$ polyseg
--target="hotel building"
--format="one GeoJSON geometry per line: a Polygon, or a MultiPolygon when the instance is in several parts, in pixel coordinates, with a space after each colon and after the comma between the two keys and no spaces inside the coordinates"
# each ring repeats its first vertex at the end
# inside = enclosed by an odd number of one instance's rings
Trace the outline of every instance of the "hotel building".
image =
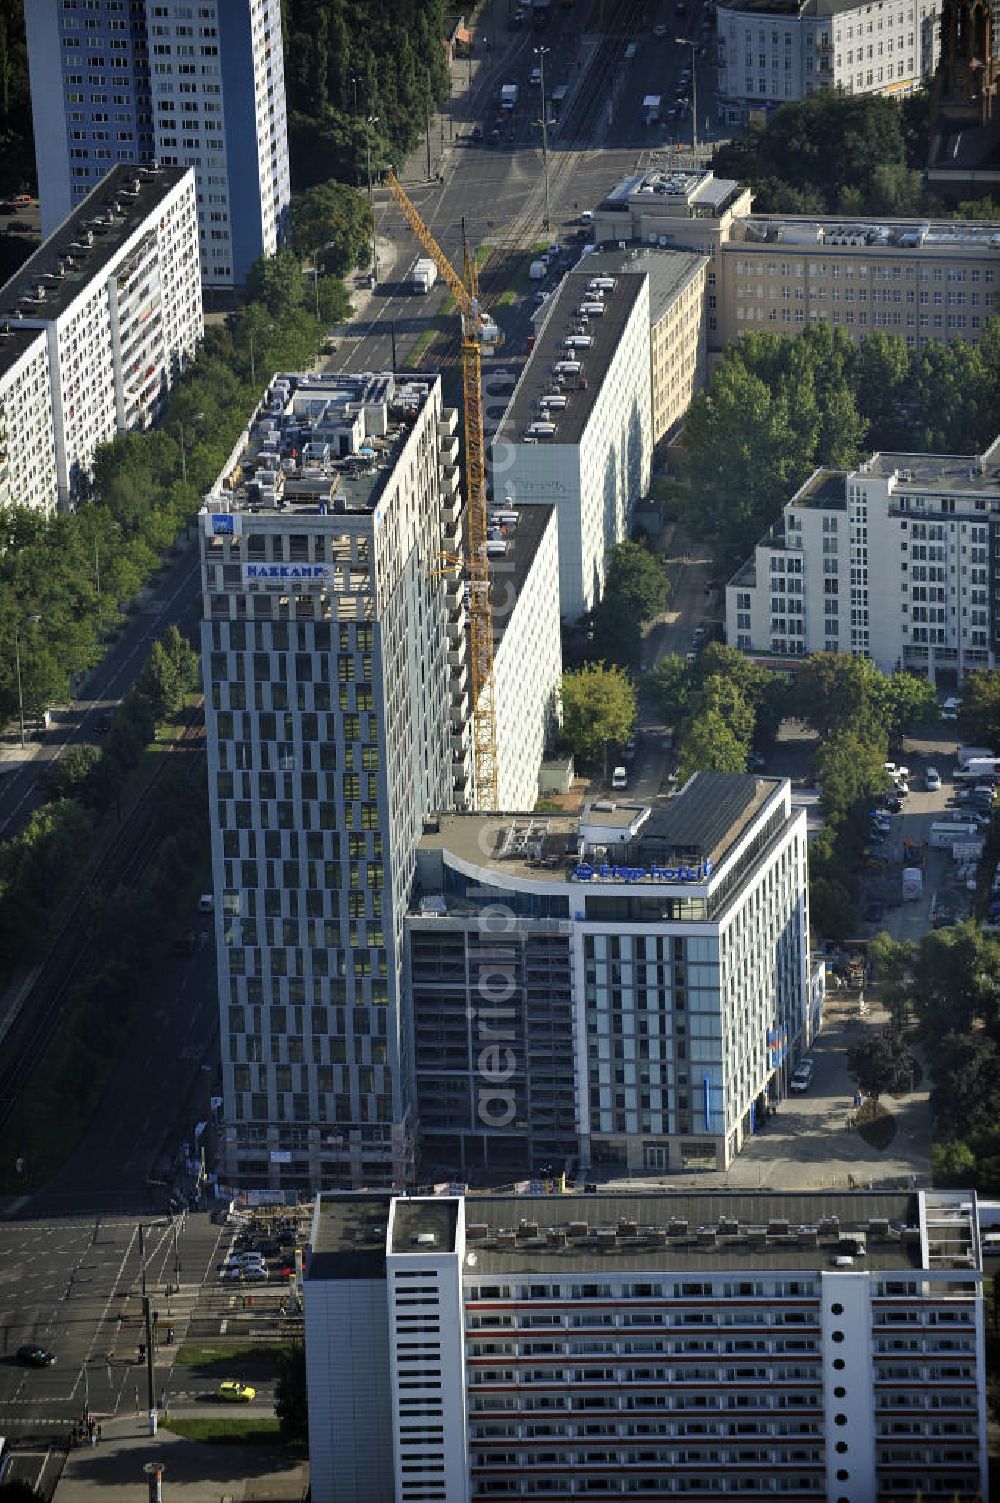
{"type": "Polygon", "coordinates": [[[407,928],[421,1153],[425,1167],[464,1173],[558,1170],[571,1161],[603,1175],[727,1167],[784,1089],[787,1073],[818,1027],[823,992],[813,989],[808,946],[805,812],[792,808],[789,782],[736,774],[698,773],[665,809],[595,802],[579,816],[443,814],[429,825],[416,850],[417,882],[407,928]]]}

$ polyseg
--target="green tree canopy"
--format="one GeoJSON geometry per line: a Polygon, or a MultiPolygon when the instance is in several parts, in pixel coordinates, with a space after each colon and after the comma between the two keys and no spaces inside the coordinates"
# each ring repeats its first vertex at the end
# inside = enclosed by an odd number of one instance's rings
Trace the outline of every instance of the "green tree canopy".
{"type": "Polygon", "coordinates": [[[635,690],[623,669],[601,663],[587,663],[578,670],[563,673],[561,692],[563,723],[563,740],[576,757],[592,766],[600,764],[608,744],[623,744],[631,735],[636,721],[637,707],[635,690]]]}
{"type": "Polygon", "coordinates": [[[291,215],[293,244],[296,254],[302,258],[318,256],[324,270],[341,277],[352,269],[364,266],[370,261],[373,218],[372,208],[367,196],[344,183],[331,179],[306,189],[292,198],[291,215]]]}
{"type": "Polygon", "coordinates": [[[679,761],[679,775],[682,785],[695,771],[745,772],[746,768],[746,746],[733,731],[717,708],[708,708],[689,724],[682,738],[679,761]]]}
{"type": "Polygon", "coordinates": [[[646,622],[665,610],[669,594],[669,582],[663,561],[648,548],[637,542],[626,540],[612,547],[608,556],[605,595],[618,598],[625,603],[639,621],[646,622]]]}
{"type": "Polygon", "coordinates": [[[305,1349],[303,1341],[296,1341],[281,1356],[281,1366],[275,1394],[275,1410],[284,1442],[308,1443],[308,1395],[307,1391],[305,1349]]]}
{"type": "Polygon", "coordinates": [[[892,1024],[869,1034],[848,1049],[848,1066],[865,1092],[875,1097],[885,1093],[899,1095],[909,1092],[919,1083],[922,1072],[919,1063],[907,1046],[903,1033],[896,1025],[892,1024]]]}
{"type": "Polygon", "coordinates": [[[962,685],[960,709],[958,723],[961,734],[968,744],[992,747],[1000,736],[1000,672],[993,670],[978,670],[967,675],[962,685]]]}
{"type": "Polygon", "coordinates": [[[690,665],[677,654],[665,654],[651,671],[644,678],[644,686],[652,697],[665,722],[671,726],[678,726],[686,714],[690,698],[694,690],[693,675],[690,665]]]}

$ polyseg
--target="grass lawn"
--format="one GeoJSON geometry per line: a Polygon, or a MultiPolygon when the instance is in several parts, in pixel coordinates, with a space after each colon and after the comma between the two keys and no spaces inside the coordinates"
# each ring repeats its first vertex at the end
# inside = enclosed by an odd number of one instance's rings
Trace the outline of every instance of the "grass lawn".
{"type": "Polygon", "coordinates": [[[162,1423],[163,1427],[185,1438],[207,1444],[272,1445],[280,1439],[279,1421],[275,1416],[246,1414],[228,1415],[204,1418],[172,1418],[168,1416],[162,1423]]]}
{"type": "Polygon", "coordinates": [[[216,1368],[237,1369],[242,1379],[245,1367],[252,1367],[256,1372],[262,1369],[276,1371],[280,1366],[282,1357],[291,1350],[292,1342],[274,1343],[248,1342],[234,1341],[230,1344],[206,1346],[195,1343],[183,1343],[178,1349],[175,1360],[178,1365],[208,1369],[216,1368]]]}

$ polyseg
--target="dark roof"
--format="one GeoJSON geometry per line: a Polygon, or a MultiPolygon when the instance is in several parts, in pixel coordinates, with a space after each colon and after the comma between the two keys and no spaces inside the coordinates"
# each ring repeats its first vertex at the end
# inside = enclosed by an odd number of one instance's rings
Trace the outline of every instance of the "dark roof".
{"type": "Polygon", "coordinates": [[[493,632],[495,649],[499,647],[514,609],[508,602],[517,603],[534,563],[543,536],[550,522],[555,509],[552,505],[539,503],[499,509],[517,512],[519,521],[506,533],[507,551],[503,556],[494,556],[491,560],[491,572],[494,578],[493,601],[493,632]]]}
{"type": "Polygon", "coordinates": [[[805,483],[795,499],[794,505],[827,510],[846,510],[846,471],[817,470],[805,483]]]}
{"type": "Polygon", "coordinates": [[[44,334],[37,329],[26,329],[15,324],[0,324],[0,379],[13,368],[36,341],[44,340],[44,334]]]}
{"type": "Polygon", "coordinates": [[[654,811],[635,844],[640,850],[655,849],[658,862],[674,859],[699,862],[709,858],[716,864],[778,785],[778,781],[741,773],[696,772],[677,796],[665,808],[654,811]]]}
{"type": "Polygon", "coordinates": [[[539,438],[539,442],[573,446],[579,442],[626,324],[642,291],[644,273],[615,274],[615,288],[604,295],[605,314],[591,318],[583,332],[594,340],[591,348],[575,351],[565,348],[564,339],[577,332],[577,308],[586,299],[587,284],[598,272],[570,272],[552,298],[552,307],[524,368],[496,437],[519,443],[529,424],[541,420],[540,397],[557,391],[568,398],[566,408],[550,413],[557,430],[552,436],[539,438]],[[580,377],[567,377],[564,386],[557,387],[551,370],[555,362],[578,359],[582,368],[580,377]]]}
{"type": "Polygon", "coordinates": [[[851,1256],[843,1242],[853,1233],[863,1238],[864,1250],[854,1253],[855,1270],[921,1268],[918,1194],[891,1192],[792,1192],[718,1190],[693,1192],[605,1193],[594,1196],[474,1196],[466,1199],[466,1246],[475,1252],[475,1274],[597,1272],[694,1270],[725,1275],[728,1271],[772,1269],[823,1270],[832,1267],[835,1256],[851,1256]],[[576,1232],[561,1245],[548,1242],[549,1230],[566,1228],[577,1222],[576,1232]],[[703,1228],[717,1230],[725,1223],[721,1236],[698,1237],[703,1228]],[[870,1226],[871,1221],[889,1223],[888,1229],[870,1226]]]}
{"type": "Polygon", "coordinates": [[[424,1198],[413,1200],[397,1199],[394,1212],[392,1253],[397,1254],[411,1253],[421,1255],[455,1252],[458,1211],[458,1200],[451,1198],[434,1199],[424,1198]],[[424,1244],[419,1241],[420,1237],[432,1237],[433,1243],[424,1244]]]}
{"type": "Polygon", "coordinates": [[[114,168],[45,241],[0,291],[0,317],[17,318],[20,302],[30,298],[33,302],[22,310],[23,318],[37,323],[54,321],[75,300],[111,260],[156,207],[192,168],[180,166],[161,167],[121,165],[114,168]],[[35,300],[38,286],[45,285],[45,300],[35,300]],[[93,235],[90,250],[81,248],[88,234],[93,235]],[[65,273],[60,277],[57,269],[62,261],[65,273]]]}
{"type": "Polygon", "coordinates": [[[308,1276],[310,1280],[333,1279],[375,1279],[384,1277],[386,1240],[391,1198],[388,1193],[359,1192],[338,1194],[325,1193],[317,1197],[313,1222],[308,1276]]]}

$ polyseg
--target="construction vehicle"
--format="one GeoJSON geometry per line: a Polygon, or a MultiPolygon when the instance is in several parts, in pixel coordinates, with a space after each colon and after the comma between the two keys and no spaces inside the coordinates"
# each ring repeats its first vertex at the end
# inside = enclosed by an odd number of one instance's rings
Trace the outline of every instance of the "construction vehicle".
{"type": "Polygon", "coordinates": [[[421,248],[432,261],[454,297],[462,322],[461,354],[463,383],[467,526],[466,531],[471,652],[471,683],[476,807],[490,812],[497,810],[497,770],[492,599],[487,547],[488,533],[481,365],[481,348],[496,349],[503,343],[499,330],[480,305],[475,260],[469,245],[465,245],[463,277],[454,269],[392,170],[388,169],[384,180],[421,248]]]}

